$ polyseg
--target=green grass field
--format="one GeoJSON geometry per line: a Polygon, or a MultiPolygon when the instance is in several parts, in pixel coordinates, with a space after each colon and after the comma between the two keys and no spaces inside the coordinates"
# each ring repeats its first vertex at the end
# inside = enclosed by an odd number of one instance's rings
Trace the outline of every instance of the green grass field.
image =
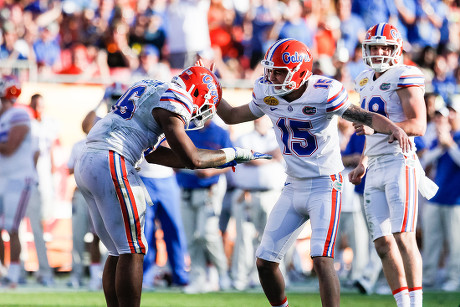
{"type": "MultiPolygon", "coordinates": [[[[178,292],[166,291],[152,292],[144,292],[142,296],[142,302],[141,306],[146,307],[238,307],[268,307],[269,305],[263,293],[234,292],[226,292],[189,295],[178,292]]],[[[0,306],[4,307],[17,306],[106,306],[102,292],[69,291],[57,292],[32,292],[19,289],[12,291],[4,291],[0,292],[0,306]]],[[[395,301],[391,295],[376,295],[366,296],[356,293],[341,293],[341,307],[396,307],[395,301]]],[[[460,293],[428,292],[424,294],[424,307],[460,307],[460,293]]],[[[289,303],[291,307],[311,307],[321,306],[319,294],[315,293],[310,293],[288,292],[289,303]]]]}

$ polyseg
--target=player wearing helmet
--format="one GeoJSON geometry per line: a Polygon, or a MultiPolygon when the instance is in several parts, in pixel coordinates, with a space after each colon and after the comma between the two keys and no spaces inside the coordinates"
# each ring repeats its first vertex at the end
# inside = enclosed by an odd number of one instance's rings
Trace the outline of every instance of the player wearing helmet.
{"type": "MultiPolygon", "coordinates": [[[[399,306],[414,306],[422,306],[422,260],[417,245],[415,231],[417,223],[418,187],[427,182],[413,147],[409,152],[402,152],[396,144],[388,144],[386,135],[380,134],[366,135],[366,144],[360,163],[349,175],[351,183],[359,184],[367,169],[367,176],[364,195],[366,215],[372,234],[376,250],[381,259],[385,276],[399,306]]],[[[424,135],[426,128],[426,110],[424,100],[424,76],[417,67],[402,65],[402,41],[401,36],[395,27],[385,22],[372,26],[367,32],[363,44],[363,60],[371,68],[364,71],[355,79],[355,89],[360,95],[361,107],[371,112],[381,114],[394,122],[408,134],[412,143],[414,136],[424,135]]],[[[358,123],[355,127],[359,134],[373,133],[366,127],[358,123]]]]}
{"type": "Polygon", "coordinates": [[[176,168],[209,168],[244,162],[259,158],[271,158],[267,156],[257,155],[249,150],[238,148],[225,148],[221,150],[197,149],[185,132],[191,120],[196,128],[201,127],[205,120],[212,116],[221,99],[221,86],[216,76],[208,69],[197,65],[186,69],[170,83],[156,80],[143,80],[135,83],[118,99],[111,112],[96,123],[87,136],[86,148],[75,165],[75,177],[77,184],[87,203],[96,232],[108,250],[109,255],[106,261],[103,274],[103,285],[107,306],[140,306],[143,274],[143,258],[148,249],[144,234],[145,205],[149,200],[135,167],[144,155],[148,162],[176,168]],[[165,137],[170,148],[159,146],[165,137]]]}
{"type": "Polygon", "coordinates": [[[18,80],[13,76],[2,76],[0,79],[0,98],[1,102],[0,115],[0,214],[1,218],[0,229],[5,230],[9,233],[10,239],[10,264],[8,269],[7,280],[11,288],[17,285],[21,269],[20,260],[21,245],[19,240],[18,229],[21,221],[24,217],[29,200],[33,189],[36,189],[36,174],[34,160],[34,153],[37,152],[37,144],[34,143],[31,132],[31,120],[27,111],[23,108],[15,107],[15,103],[21,92],[21,86],[18,80]]]}
{"type": "Polygon", "coordinates": [[[255,81],[252,100],[249,104],[233,107],[224,100],[217,106],[217,113],[228,125],[253,120],[266,114],[272,121],[280,148],[287,166],[286,170],[287,178],[283,192],[271,212],[263,234],[261,243],[256,253],[259,278],[265,294],[272,306],[288,306],[283,277],[279,268],[279,263],[296,238],[309,218],[312,226],[311,251],[314,267],[318,275],[321,299],[324,306],[338,306],[340,302],[340,287],[333,263],[335,238],[340,217],[342,177],[340,173],[343,169],[340,152],[337,123],[337,116],[374,127],[379,132],[388,135],[391,140],[397,139],[403,151],[409,150],[410,145],[407,135],[398,127],[389,120],[381,115],[369,112],[351,104],[346,91],[340,82],[326,77],[312,74],[313,59],[309,48],[299,41],[292,39],[284,39],[276,42],[268,49],[262,62],[264,69],[264,76],[255,81]]]}

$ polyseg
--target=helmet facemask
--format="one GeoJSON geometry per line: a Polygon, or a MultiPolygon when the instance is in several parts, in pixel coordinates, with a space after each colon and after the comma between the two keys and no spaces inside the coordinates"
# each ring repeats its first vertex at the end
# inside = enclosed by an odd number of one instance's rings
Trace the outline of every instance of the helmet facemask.
{"type": "Polygon", "coordinates": [[[216,111],[216,106],[209,100],[212,98],[209,92],[204,95],[204,103],[199,107],[194,103],[194,108],[191,119],[189,125],[185,129],[186,131],[197,130],[203,128],[206,121],[211,119],[216,111]],[[190,125],[191,122],[194,125],[190,125]]]}
{"type": "Polygon", "coordinates": [[[402,62],[400,53],[402,53],[401,48],[396,42],[392,43],[387,41],[386,43],[367,43],[363,44],[363,58],[364,62],[374,70],[380,73],[384,72],[390,68],[398,65],[402,62]],[[375,46],[377,45],[392,46],[393,48],[391,54],[386,56],[382,55],[371,55],[371,46],[375,46]]]}
{"type": "MultiPolygon", "coordinates": [[[[283,96],[289,93],[298,88],[292,78],[300,66],[300,64],[296,67],[294,71],[292,71],[286,67],[280,67],[274,66],[272,62],[263,59],[262,64],[264,67],[264,77],[262,82],[265,86],[265,94],[268,95],[270,94],[270,88],[275,95],[283,96]],[[282,84],[278,84],[272,83],[271,79],[271,75],[275,69],[284,69],[288,72],[282,84]],[[280,86],[282,88],[276,88],[280,86]]],[[[305,82],[304,79],[299,86],[305,82]]]]}

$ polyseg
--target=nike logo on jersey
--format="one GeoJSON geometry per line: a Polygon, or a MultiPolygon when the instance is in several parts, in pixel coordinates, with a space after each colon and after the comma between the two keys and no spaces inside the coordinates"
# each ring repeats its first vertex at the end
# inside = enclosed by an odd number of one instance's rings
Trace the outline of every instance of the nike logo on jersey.
{"type": "Polygon", "coordinates": [[[277,108],[275,107],[270,107],[271,112],[272,111],[277,110],[277,108]]]}
{"type": "Polygon", "coordinates": [[[287,182],[283,184],[285,185],[284,186],[290,185],[292,183],[287,182]]]}

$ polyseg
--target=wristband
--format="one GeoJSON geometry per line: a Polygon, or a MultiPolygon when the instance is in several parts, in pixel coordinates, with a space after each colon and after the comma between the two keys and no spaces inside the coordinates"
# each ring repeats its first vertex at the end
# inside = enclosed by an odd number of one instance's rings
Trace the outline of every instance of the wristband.
{"type": "Polygon", "coordinates": [[[227,163],[234,160],[236,156],[236,150],[233,148],[222,148],[221,150],[225,153],[226,157],[226,159],[225,163],[227,163]]]}

